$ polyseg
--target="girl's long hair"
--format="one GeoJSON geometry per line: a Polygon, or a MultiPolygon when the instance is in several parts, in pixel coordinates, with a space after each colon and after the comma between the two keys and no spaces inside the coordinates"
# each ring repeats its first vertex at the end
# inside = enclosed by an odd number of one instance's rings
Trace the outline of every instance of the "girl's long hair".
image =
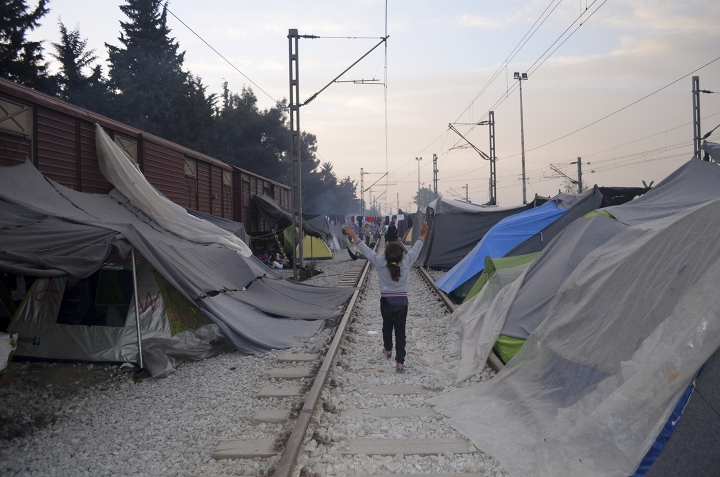
{"type": "Polygon", "coordinates": [[[403,258],[405,253],[404,247],[397,242],[391,242],[386,245],[384,255],[387,262],[387,267],[390,273],[392,280],[396,282],[399,281],[401,274],[401,270],[399,265],[403,258]]]}

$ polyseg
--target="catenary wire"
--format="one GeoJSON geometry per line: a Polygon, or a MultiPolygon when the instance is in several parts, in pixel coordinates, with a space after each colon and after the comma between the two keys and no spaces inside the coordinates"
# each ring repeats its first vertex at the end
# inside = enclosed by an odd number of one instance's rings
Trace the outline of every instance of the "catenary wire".
{"type": "Polygon", "coordinates": [[[166,10],[191,32],[211,49],[234,69],[267,96],[277,104],[281,103],[278,99],[274,98],[256,83],[241,71],[232,63],[197,33],[168,8],[166,10]]]}

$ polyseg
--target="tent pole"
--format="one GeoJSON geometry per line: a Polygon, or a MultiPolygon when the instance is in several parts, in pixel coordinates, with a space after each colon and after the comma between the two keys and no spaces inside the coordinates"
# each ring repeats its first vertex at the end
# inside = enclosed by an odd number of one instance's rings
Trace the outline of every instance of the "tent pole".
{"type": "Polygon", "coordinates": [[[138,348],[139,363],[139,368],[143,370],[144,366],[142,351],[142,337],[141,332],[139,308],[138,304],[139,302],[137,280],[137,275],[135,259],[134,246],[131,246],[131,255],[133,279],[133,289],[135,300],[134,306],[135,312],[137,336],[138,348]]]}

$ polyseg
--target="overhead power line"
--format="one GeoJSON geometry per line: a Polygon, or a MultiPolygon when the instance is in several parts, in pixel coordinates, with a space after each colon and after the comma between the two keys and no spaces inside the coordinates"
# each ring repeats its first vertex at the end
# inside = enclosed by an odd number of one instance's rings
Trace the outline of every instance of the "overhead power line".
{"type": "Polygon", "coordinates": [[[276,103],[276,104],[281,102],[278,99],[274,98],[256,83],[241,71],[232,63],[197,33],[184,22],[175,14],[168,9],[166,10],[191,32],[197,37],[211,49],[234,69],[239,73],[258,89],[276,103]]]}
{"type": "MultiPolygon", "coordinates": [[[[603,121],[625,110],[662,91],[715,62],[720,60],[720,56],[671,82],[633,102],[606,115],[584,126],[562,136],[525,151],[528,152],[536,150],[566,138],[603,121]]],[[[520,154],[516,154],[511,156],[506,156],[504,159],[518,156],[520,154]]]]}

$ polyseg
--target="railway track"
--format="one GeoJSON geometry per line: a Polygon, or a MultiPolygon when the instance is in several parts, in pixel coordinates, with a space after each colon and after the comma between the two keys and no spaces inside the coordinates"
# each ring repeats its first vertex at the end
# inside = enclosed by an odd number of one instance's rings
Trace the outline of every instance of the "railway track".
{"type": "MultiPolygon", "coordinates": [[[[436,344],[438,334],[442,342],[452,334],[436,319],[455,307],[433,284],[427,272],[419,269],[411,278],[411,297],[422,296],[414,311],[412,301],[408,321],[408,358],[411,363],[403,375],[395,374],[394,363],[383,358],[379,312],[369,313],[362,310],[376,308],[380,297],[368,261],[360,259],[352,264],[335,286],[356,287],[325,355],[291,354],[280,355],[278,361],[289,366],[270,370],[271,381],[289,383],[295,379],[305,379],[312,386],[267,386],[260,390],[258,398],[276,397],[280,404],[286,398],[296,398],[294,409],[256,411],[254,421],[259,424],[285,422],[284,432],[277,439],[229,440],[220,442],[213,455],[214,459],[237,458],[268,458],[258,475],[270,477],[317,477],[325,475],[395,475],[412,474],[439,477],[452,474],[468,477],[504,475],[498,462],[475,448],[465,437],[458,434],[430,407],[427,400],[441,392],[452,380],[452,364],[444,363],[445,357],[451,362],[458,359],[436,344]],[[412,287],[423,292],[413,294],[412,287]]],[[[488,379],[491,374],[487,368],[480,379],[488,379]]],[[[447,349],[457,349],[456,343],[447,342],[447,349]]]]}

